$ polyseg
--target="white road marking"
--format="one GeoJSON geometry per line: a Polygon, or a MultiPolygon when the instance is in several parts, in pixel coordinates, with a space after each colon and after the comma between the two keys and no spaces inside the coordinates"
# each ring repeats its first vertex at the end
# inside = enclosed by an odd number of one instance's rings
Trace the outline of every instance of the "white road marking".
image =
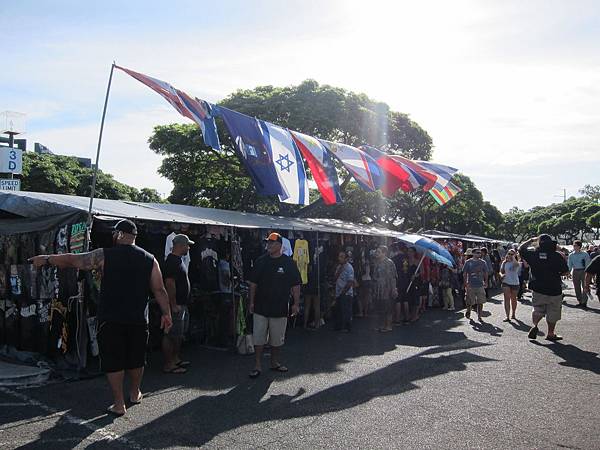
{"type": "Polygon", "coordinates": [[[131,440],[123,437],[102,427],[96,427],[89,422],[95,419],[85,420],[71,414],[64,412],[58,410],[36,400],[20,392],[17,392],[7,388],[0,387],[0,392],[15,397],[27,406],[33,406],[41,409],[51,415],[58,415],[65,419],[68,423],[84,427],[92,433],[84,439],[87,440],[117,442],[129,448],[138,449],[143,449],[143,447],[131,440]],[[92,435],[98,435],[98,437],[92,438],[92,435]]]}

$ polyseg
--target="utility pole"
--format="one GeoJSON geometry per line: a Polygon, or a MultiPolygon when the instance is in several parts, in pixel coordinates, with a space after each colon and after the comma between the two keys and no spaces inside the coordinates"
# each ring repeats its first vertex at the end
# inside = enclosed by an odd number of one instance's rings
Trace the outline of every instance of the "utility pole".
{"type": "Polygon", "coordinates": [[[563,195],[554,195],[554,197],[556,197],[563,198],[563,202],[566,202],[567,198],[567,189],[565,188],[563,188],[563,195]]]}

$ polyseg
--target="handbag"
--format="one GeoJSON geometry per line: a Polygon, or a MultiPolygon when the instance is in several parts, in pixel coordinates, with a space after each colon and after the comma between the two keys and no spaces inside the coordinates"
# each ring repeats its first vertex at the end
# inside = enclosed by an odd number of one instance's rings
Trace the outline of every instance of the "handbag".
{"type": "Polygon", "coordinates": [[[255,351],[254,348],[252,335],[242,335],[238,336],[237,343],[237,350],[239,354],[243,355],[250,354],[254,354],[255,351]]]}

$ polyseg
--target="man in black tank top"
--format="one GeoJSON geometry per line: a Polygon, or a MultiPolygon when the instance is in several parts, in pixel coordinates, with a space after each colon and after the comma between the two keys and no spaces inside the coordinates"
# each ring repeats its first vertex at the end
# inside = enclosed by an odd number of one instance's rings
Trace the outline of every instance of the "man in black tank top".
{"type": "Polygon", "coordinates": [[[108,408],[108,412],[120,416],[124,415],[126,411],[123,389],[124,376],[126,371],[130,378],[130,404],[138,404],[142,398],[140,388],[145,362],[145,353],[148,336],[147,322],[145,311],[151,291],[162,310],[161,328],[168,332],[172,325],[168,296],[164,286],[161,272],[158,263],[153,255],[135,245],[137,226],[129,220],[121,220],[114,226],[113,237],[114,247],[79,254],[41,255],[31,258],[30,262],[37,267],[50,265],[60,268],[76,268],[82,270],[99,270],[102,274],[102,280],[98,314],[98,328],[97,337],[99,346],[101,368],[107,375],[115,403],[108,408]]]}

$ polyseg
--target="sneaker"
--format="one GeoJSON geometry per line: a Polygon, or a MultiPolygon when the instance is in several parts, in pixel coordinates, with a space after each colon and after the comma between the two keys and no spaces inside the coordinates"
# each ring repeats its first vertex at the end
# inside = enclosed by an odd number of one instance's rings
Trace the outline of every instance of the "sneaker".
{"type": "Polygon", "coordinates": [[[528,338],[531,340],[535,340],[537,337],[539,330],[537,326],[535,326],[531,328],[528,334],[528,338]]]}

